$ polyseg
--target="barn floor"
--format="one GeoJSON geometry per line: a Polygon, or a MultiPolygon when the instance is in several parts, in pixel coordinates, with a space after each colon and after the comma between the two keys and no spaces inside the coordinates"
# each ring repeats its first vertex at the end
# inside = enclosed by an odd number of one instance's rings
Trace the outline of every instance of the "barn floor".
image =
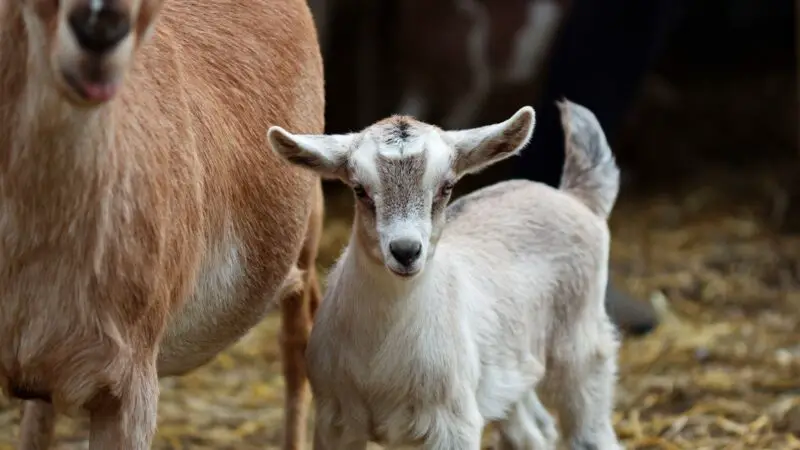
{"type": "MultiPolygon", "coordinates": [[[[611,223],[614,236],[612,255],[615,279],[628,290],[655,303],[663,317],[663,326],[646,338],[626,338],[620,358],[620,379],[615,417],[616,429],[628,449],[761,449],[800,448],[800,242],[800,237],[782,236],[771,231],[775,225],[758,219],[768,217],[773,208],[780,206],[779,196],[755,182],[748,184],[735,177],[727,177],[711,188],[696,188],[686,192],[640,199],[625,197],[620,200],[611,223]]],[[[255,449],[278,448],[282,415],[282,384],[276,339],[277,317],[272,318],[204,369],[182,378],[163,381],[156,449],[255,449]]],[[[347,238],[349,216],[329,217],[320,262],[327,267],[347,238]]],[[[87,449],[85,421],[61,418],[57,427],[58,449],[87,449]]],[[[0,397],[0,450],[13,449],[18,430],[18,405],[0,397]]],[[[347,205],[350,199],[337,194],[333,200],[347,205]]],[[[329,211],[342,209],[330,204],[329,211]]]]}

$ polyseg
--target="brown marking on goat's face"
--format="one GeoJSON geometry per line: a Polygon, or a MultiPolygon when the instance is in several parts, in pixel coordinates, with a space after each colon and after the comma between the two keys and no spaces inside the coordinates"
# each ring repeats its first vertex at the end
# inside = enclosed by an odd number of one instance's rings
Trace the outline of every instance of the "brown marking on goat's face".
{"type": "Polygon", "coordinates": [[[389,158],[382,155],[377,155],[376,165],[381,183],[381,194],[382,202],[379,217],[381,222],[387,223],[398,220],[402,220],[406,218],[423,216],[426,208],[426,192],[422,184],[426,166],[426,154],[422,153],[399,159],[389,158]]]}
{"type": "Polygon", "coordinates": [[[92,106],[104,103],[115,97],[133,63],[135,53],[148,34],[163,0],[22,0],[26,13],[24,14],[31,51],[42,72],[48,75],[41,81],[51,84],[70,103],[83,106],[92,106]],[[101,10],[95,9],[100,4],[101,10]]]}
{"type": "Polygon", "coordinates": [[[381,264],[389,264],[388,247],[389,243],[382,237],[383,231],[395,226],[398,222],[424,220],[426,208],[426,194],[420,187],[427,163],[424,154],[416,154],[401,158],[392,158],[378,154],[373,158],[378,179],[373,180],[365,176],[358,181],[369,193],[369,204],[357,199],[359,214],[359,233],[368,255],[381,264]]]}

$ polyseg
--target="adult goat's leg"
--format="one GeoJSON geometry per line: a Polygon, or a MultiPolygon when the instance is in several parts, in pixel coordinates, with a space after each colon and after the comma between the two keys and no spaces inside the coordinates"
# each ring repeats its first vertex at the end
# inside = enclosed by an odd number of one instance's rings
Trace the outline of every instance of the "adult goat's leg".
{"type": "Polygon", "coordinates": [[[20,430],[20,450],[45,450],[50,448],[53,436],[55,425],[55,410],[51,404],[37,400],[24,402],[20,430]]]}
{"type": "Polygon", "coordinates": [[[316,267],[316,263],[321,236],[323,231],[324,213],[324,200],[321,181],[316,184],[315,191],[314,207],[310,218],[306,238],[299,262],[299,267],[306,272],[306,277],[305,285],[308,292],[308,306],[310,316],[313,322],[316,312],[322,300],[322,295],[316,267]]]}
{"type": "Polygon", "coordinates": [[[97,395],[87,406],[90,412],[90,427],[89,450],[150,450],[156,429],[159,388],[154,356],[153,360],[134,368],[129,379],[124,382],[119,393],[105,391],[97,395]]]}
{"type": "Polygon", "coordinates": [[[304,244],[298,259],[297,266],[303,273],[304,278],[302,291],[291,291],[281,299],[281,335],[280,340],[285,388],[285,403],[284,450],[298,450],[304,447],[306,432],[309,397],[305,352],[309,337],[314,315],[321,298],[315,267],[320,236],[322,229],[322,199],[321,182],[318,182],[313,206],[308,223],[304,244]]]}

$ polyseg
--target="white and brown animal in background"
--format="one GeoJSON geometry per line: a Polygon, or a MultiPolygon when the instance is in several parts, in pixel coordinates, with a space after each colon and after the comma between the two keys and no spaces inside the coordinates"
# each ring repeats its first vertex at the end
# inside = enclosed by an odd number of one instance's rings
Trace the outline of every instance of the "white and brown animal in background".
{"type": "Polygon", "coordinates": [[[464,128],[500,119],[523,98],[531,101],[537,97],[553,42],[572,4],[571,0],[380,0],[308,0],[318,24],[326,30],[323,41],[329,99],[328,124],[336,130],[348,130],[362,127],[394,111],[442,124],[446,128],[464,128]]]}
{"type": "Polygon", "coordinates": [[[304,0],[59,0],[12,0],[0,2],[0,387],[7,395],[27,399],[22,426],[21,449],[44,449],[50,445],[55,412],[85,409],[91,417],[90,449],[149,449],[156,427],[158,376],[179,375],[203,365],[257,324],[282,294],[282,349],[287,388],[286,449],[303,446],[307,388],[303,355],[314,309],[319,299],[314,263],[322,218],[321,185],[315,174],[291,167],[269,150],[262,131],[275,124],[312,134],[324,131],[324,102],[322,63],[312,18],[304,0]],[[293,289],[302,271],[304,289],[293,289]]]}
{"type": "Polygon", "coordinates": [[[494,106],[495,114],[503,114],[499,108],[517,100],[518,96],[506,96],[502,105],[492,105],[498,91],[521,86],[527,97],[533,98],[533,88],[568,5],[566,0],[401,0],[397,2],[397,31],[391,35],[396,41],[403,96],[397,109],[403,113],[420,118],[443,113],[441,123],[446,128],[462,128],[472,126],[481,119],[487,107],[494,106]]]}
{"type": "Polygon", "coordinates": [[[329,275],[327,292],[316,319],[306,355],[316,410],[315,449],[364,449],[368,440],[390,446],[414,445],[431,450],[479,450],[484,424],[498,422],[503,449],[553,449],[557,438],[554,421],[539,399],[557,409],[562,429],[572,449],[620,449],[611,423],[618,343],[616,332],[604,309],[610,241],[607,220],[618,193],[619,171],[596,116],[582,106],[567,102],[561,104],[567,137],[567,156],[561,189],[523,180],[504,182],[479,190],[446,207],[453,185],[460,178],[517,153],[529,141],[535,122],[533,108],[524,107],[503,123],[449,132],[405,116],[393,116],[356,133],[344,135],[291,134],[278,126],[267,133],[273,149],[293,163],[342,180],[353,188],[358,204],[350,243],[329,275]]]}

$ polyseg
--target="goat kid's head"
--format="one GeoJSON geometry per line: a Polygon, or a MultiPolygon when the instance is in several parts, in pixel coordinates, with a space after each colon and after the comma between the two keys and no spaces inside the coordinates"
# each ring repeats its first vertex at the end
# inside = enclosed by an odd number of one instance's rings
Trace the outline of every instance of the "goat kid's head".
{"type": "Polygon", "coordinates": [[[266,135],[274,151],[293,164],[312,170],[323,176],[339,178],[353,189],[357,200],[356,226],[368,253],[397,276],[410,277],[419,273],[432,255],[444,226],[446,206],[455,182],[464,175],[478,171],[519,152],[531,137],[535,123],[535,113],[531,107],[523,107],[505,122],[471,129],[449,131],[405,117],[395,116],[376,123],[358,133],[334,135],[294,135],[277,126],[271,127],[266,135]]]}
{"type": "Polygon", "coordinates": [[[94,106],[105,103],[114,97],[132,64],[135,52],[149,32],[163,0],[14,0],[21,2],[31,50],[38,73],[32,75],[42,75],[45,81],[52,83],[59,93],[71,103],[81,106],[94,106]]]}

